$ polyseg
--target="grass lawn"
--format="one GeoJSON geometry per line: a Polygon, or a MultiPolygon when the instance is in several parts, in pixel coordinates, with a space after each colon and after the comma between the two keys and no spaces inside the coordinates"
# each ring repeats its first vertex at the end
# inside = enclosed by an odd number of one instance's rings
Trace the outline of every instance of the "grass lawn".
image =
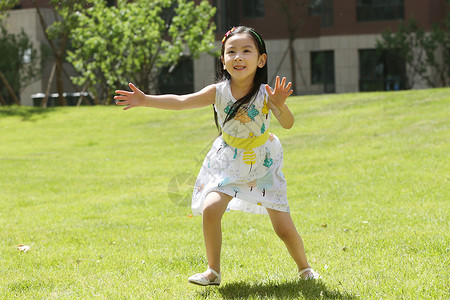
{"type": "Polygon", "coordinates": [[[279,136],[284,146],[285,160],[284,173],[288,181],[288,194],[293,218],[304,241],[310,263],[324,278],[316,283],[296,280],[296,266],[273,231],[268,217],[237,212],[226,213],[223,220],[224,243],[222,251],[223,284],[219,287],[200,287],[187,283],[188,276],[205,270],[206,265],[200,217],[191,217],[189,208],[190,184],[196,176],[204,157],[216,135],[211,107],[187,111],[163,111],[141,108],[123,111],[118,107],[80,107],[54,108],[0,107],[0,298],[47,299],[97,298],[102,299],[391,299],[449,299],[450,257],[450,163],[450,88],[388,93],[367,93],[292,97],[287,101],[297,121],[291,130],[283,130],[274,119],[271,131],[279,136]],[[31,246],[28,252],[17,251],[19,243],[31,246]]]}

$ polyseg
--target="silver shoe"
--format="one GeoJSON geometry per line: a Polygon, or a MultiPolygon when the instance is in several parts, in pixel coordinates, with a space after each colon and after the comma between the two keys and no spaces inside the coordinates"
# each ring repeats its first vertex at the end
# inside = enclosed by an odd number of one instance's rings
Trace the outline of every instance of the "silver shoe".
{"type": "Polygon", "coordinates": [[[199,273],[189,277],[188,279],[189,283],[191,283],[203,286],[214,285],[218,286],[221,282],[221,273],[218,273],[214,270],[210,268],[206,269],[210,271],[217,277],[212,281],[210,281],[203,273],[199,273]]]}
{"type": "Polygon", "coordinates": [[[321,278],[320,274],[315,271],[311,268],[307,268],[305,269],[300,271],[298,274],[301,279],[308,280],[314,280],[321,279],[321,278]],[[300,276],[307,271],[310,271],[310,274],[305,277],[300,276]]]}

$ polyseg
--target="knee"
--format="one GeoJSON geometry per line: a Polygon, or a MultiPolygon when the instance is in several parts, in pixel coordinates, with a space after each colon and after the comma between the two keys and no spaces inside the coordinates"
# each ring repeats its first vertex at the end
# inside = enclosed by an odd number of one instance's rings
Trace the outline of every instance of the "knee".
{"type": "Polygon", "coordinates": [[[221,217],[225,211],[228,204],[231,199],[231,197],[230,196],[217,193],[210,193],[206,198],[204,203],[203,206],[203,217],[209,218],[210,217],[214,218],[221,217]]]}
{"type": "Polygon", "coordinates": [[[206,203],[203,208],[203,213],[202,211],[203,217],[203,218],[208,217],[212,217],[216,216],[218,212],[217,205],[211,204],[206,205],[206,203]]]}
{"type": "Polygon", "coordinates": [[[204,205],[202,215],[203,213],[203,219],[206,220],[215,220],[219,219],[220,220],[222,216],[224,211],[223,206],[223,204],[219,203],[215,202],[217,203],[209,203],[204,205]]]}
{"type": "Polygon", "coordinates": [[[295,228],[294,228],[290,226],[279,226],[275,228],[274,228],[277,235],[281,240],[286,241],[284,240],[289,240],[297,236],[298,234],[295,228]]]}

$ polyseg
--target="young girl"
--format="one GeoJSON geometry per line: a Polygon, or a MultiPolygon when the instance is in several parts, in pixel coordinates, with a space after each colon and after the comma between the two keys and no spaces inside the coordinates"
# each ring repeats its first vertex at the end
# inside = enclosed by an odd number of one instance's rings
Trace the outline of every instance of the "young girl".
{"type": "Polygon", "coordinates": [[[222,67],[219,73],[219,82],[206,87],[198,92],[182,96],[170,95],[146,95],[131,83],[129,85],[132,91],[117,90],[115,98],[118,105],[125,105],[125,110],[139,106],[176,110],[196,108],[214,104],[216,122],[222,133],[215,141],[205,159],[197,179],[193,193],[192,210],[195,215],[203,214],[203,229],[208,265],[207,271],[189,277],[188,282],[204,286],[221,284],[220,257],[222,240],[221,219],[227,209],[239,210],[259,214],[268,214],[276,233],[283,241],[298,267],[300,279],[316,279],[320,277],[308,264],[302,241],[290,216],[286,190],[286,181],[281,170],[283,163],[283,151],[279,139],[268,130],[272,111],[283,128],[290,129],[294,122],[294,118],[285,102],[292,93],[290,81],[286,86],[286,79],[277,77],[274,88],[267,86],[267,55],[264,40],[252,28],[240,26],[227,32],[222,41],[221,57],[222,67]]]}

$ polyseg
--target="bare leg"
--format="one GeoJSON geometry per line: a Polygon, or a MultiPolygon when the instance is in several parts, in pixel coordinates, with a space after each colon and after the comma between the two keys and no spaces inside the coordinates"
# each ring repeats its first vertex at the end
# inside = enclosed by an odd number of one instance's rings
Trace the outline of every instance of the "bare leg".
{"type": "MultiPolygon", "coordinates": [[[[231,196],[218,192],[211,192],[206,197],[203,207],[203,231],[207,258],[209,267],[219,273],[220,273],[220,256],[222,243],[221,220],[229,202],[232,198],[231,196]]],[[[209,280],[213,280],[216,276],[207,270],[204,274],[209,280]]]]}
{"type": "MultiPolygon", "coordinates": [[[[267,209],[273,226],[275,231],[280,238],[285,244],[290,254],[294,260],[298,267],[299,272],[300,271],[310,267],[310,266],[307,260],[306,255],[301,237],[297,231],[292,219],[290,213],[267,209]]],[[[304,277],[308,276],[310,272],[308,271],[304,273],[301,275],[304,277]]]]}

